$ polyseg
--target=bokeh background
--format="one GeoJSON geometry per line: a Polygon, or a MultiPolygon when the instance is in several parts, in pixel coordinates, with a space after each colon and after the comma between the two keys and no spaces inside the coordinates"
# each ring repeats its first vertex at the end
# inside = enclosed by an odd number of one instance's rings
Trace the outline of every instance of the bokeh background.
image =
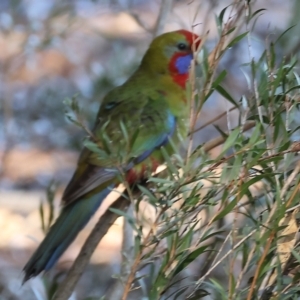
{"type": "MultiPolygon", "coordinates": [[[[46,199],[45,191],[54,181],[56,189],[55,205],[59,209],[59,199],[63,189],[72,175],[85,133],[66,119],[63,101],[76,95],[87,123],[92,124],[103,96],[112,88],[123,83],[138,65],[152,38],[162,4],[160,0],[75,0],[71,1],[41,0],[0,0],[0,299],[46,299],[41,278],[34,279],[22,287],[22,268],[43,237],[39,208],[40,202],[46,199]]],[[[300,48],[299,23],[300,2],[296,0],[284,1],[278,0],[254,1],[253,9],[266,8],[256,23],[251,36],[252,54],[256,60],[270,41],[291,25],[296,25],[276,49],[280,57],[296,55],[300,48]]],[[[113,280],[112,275],[117,274],[120,266],[120,253],[122,220],[119,219],[100,244],[77,288],[77,300],[90,296],[100,297],[108,288],[113,280]]],[[[218,39],[215,17],[230,1],[203,0],[193,1],[169,1],[170,8],[164,20],[164,32],[182,28],[191,29],[195,24],[194,31],[199,34],[210,30],[205,47],[212,50],[218,39]]],[[[218,69],[227,69],[228,75],[223,84],[238,101],[243,94],[247,94],[247,83],[241,65],[250,61],[247,39],[226,52],[218,69]]],[[[104,208],[102,208],[64,255],[51,275],[67,269],[78,253],[85,238],[104,208]]],[[[202,110],[199,124],[204,123],[222,112],[230,109],[231,105],[218,94],[213,94],[202,110]]],[[[218,131],[211,125],[196,134],[196,144],[202,143],[218,135],[218,131]]],[[[233,112],[216,123],[224,130],[238,122],[238,115],[233,112]]],[[[211,155],[217,154],[217,148],[211,155]]]]}

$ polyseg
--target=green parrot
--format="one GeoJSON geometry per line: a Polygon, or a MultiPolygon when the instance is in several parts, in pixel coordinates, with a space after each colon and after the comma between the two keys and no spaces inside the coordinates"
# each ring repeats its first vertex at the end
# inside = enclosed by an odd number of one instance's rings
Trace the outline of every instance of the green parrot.
{"type": "Polygon", "coordinates": [[[153,40],[145,54],[138,69],[125,83],[109,92],[102,101],[96,120],[90,145],[97,145],[95,151],[86,145],[79,158],[77,168],[62,197],[62,209],[57,219],[38,248],[24,267],[24,282],[43,271],[47,271],[53,266],[93,215],[110,192],[120,183],[122,173],[129,186],[133,185],[146,178],[160,165],[165,162],[160,148],[164,147],[171,156],[173,150],[169,142],[170,137],[175,144],[180,142],[180,135],[185,136],[187,131],[188,111],[186,96],[186,85],[189,75],[189,70],[194,51],[200,43],[199,37],[193,33],[185,30],[180,30],[160,35],[153,40]]]}

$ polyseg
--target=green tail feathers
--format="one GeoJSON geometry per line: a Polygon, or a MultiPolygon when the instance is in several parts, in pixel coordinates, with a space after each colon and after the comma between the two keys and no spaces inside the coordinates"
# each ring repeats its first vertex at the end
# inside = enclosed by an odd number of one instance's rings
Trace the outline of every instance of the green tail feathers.
{"type": "Polygon", "coordinates": [[[38,248],[23,269],[25,273],[24,282],[44,271],[50,270],[63,253],[77,236],[80,231],[87,223],[111,190],[109,187],[99,193],[88,198],[78,200],[70,204],[63,208],[59,216],[38,248]]]}

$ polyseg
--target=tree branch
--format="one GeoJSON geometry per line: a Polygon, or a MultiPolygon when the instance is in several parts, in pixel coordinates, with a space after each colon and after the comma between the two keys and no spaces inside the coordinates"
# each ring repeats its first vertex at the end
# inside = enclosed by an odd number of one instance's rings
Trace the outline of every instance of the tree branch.
{"type": "MultiPolygon", "coordinates": [[[[120,277],[115,283],[111,285],[106,295],[106,300],[112,300],[121,299],[124,291],[124,282],[126,282],[130,272],[134,257],[134,253],[133,249],[134,249],[133,229],[131,225],[126,218],[124,218],[123,231],[122,253],[122,257],[120,277]]],[[[133,204],[131,203],[127,210],[127,215],[133,218],[134,217],[133,204]]]]}

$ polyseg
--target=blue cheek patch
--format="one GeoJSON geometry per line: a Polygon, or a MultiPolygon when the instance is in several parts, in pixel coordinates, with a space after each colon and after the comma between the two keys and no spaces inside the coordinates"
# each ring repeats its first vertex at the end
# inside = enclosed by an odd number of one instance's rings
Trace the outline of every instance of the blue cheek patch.
{"type": "Polygon", "coordinates": [[[187,54],[189,55],[183,56],[178,57],[175,63],[175,65],[177,69],[179,74],[184,74],[188,73],[189,68],[192,60],[193,59],[193,55],[191,54],[187,54]]]}

